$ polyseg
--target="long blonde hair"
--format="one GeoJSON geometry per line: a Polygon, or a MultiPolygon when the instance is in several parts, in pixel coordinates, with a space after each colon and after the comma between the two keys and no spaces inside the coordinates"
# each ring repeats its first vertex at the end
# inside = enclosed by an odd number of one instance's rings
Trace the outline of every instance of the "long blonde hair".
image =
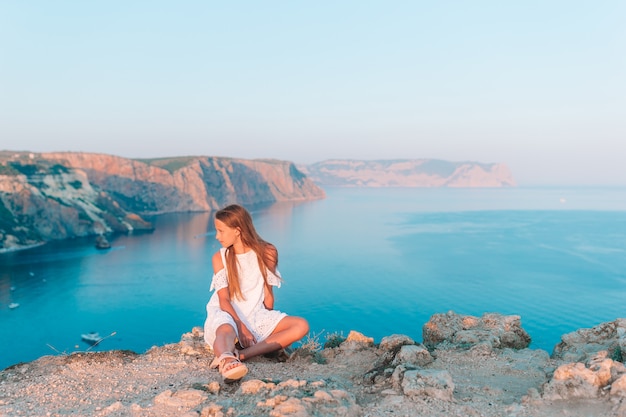
{"type": "MultiPolygon", "coordinates": [[[[278,253],[275,247],[271,243],[267,242],[260,237],[255,228],[250,214],[245,208],[237,204],[233,204],[225,207],[217,211],[214,217],[229,227],[238,229],[240,232],[240,237],[244,246],[252,249],[256,254],[259,267],[263,276],[266,286],[267,284],[267,269],[275,273],[278,262],[278,253]]],[[[241,292],[238,263],[234,248],[231,246],[226,248],[225,254],[229,293],[236,299],[245,300],[245,296],[241,292]]]]}

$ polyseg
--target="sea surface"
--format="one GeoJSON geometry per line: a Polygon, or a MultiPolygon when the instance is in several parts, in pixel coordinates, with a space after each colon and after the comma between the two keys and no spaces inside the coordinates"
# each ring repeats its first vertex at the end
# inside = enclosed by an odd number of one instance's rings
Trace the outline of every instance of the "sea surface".
{"type": "MultiPolygon", "coordinates": [[[[295,203],[282,203],[251,209],[259,233],[279,248],[279,267],[285,282],[275,292],[277,309],[309,319],[312,337],[322,341],[329,333],[347,334],[354,329],[378,341],[390,334],[406,334],[421,343],[423,326],[433,314],[450,311],[479,316],[486,312],[518,315],[532,339],[531,347],[551,351],[563,334],[626,316],[626,188],[525,188],[500,189],[410,189],[406,188],[362,189],[330,188],[324,200],[295,203]]],[[[81,334],[96,331],[105,338],[94,350],[128,349],[141,353],[152,347],[180,341],[181,335],[203,324],[212,274],[210,257],[218,248],[210,213],[162,215],[151,219],[157,228],[154,232],[112,236],[110,250],[96,250],[93,239],[77,239],[48,244],[28,250],[0,254],[0,369],[46,355],[59,355],[91,349],[81,338],[81,334]],[[20,307],[9,309],[10,303],[18,303],[20,307]]]]}

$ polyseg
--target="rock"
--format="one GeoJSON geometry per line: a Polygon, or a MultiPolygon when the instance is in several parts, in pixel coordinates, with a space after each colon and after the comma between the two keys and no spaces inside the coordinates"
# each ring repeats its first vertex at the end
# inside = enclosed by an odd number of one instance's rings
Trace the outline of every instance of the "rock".
{"type": "Polygon", "coordinates": [[[183,334],[179,343],[180,348],[182,353],[186,355],[196,356],[205,354],[212,353],[211,349],[209,347],[205,342],[203,337],[204,333],[202,327],[194,327],[191,332],[183,334]]]}
{"type": "Polygon", "coordinates": [[[97,235],[95,245],[97,249],[109,249],[111,246],[110,242],[107,239],[104,235],[97,235]]]}
{"type": "Polygon", "coordinates": [[[107,416],[113,414],[121,414],[125,411],[125,407],[122,402],[118,401],[117,401],[101,410],[98,414],[100,416],[107,416]]]}
{"type": "Polygon", "coordinates": [[[391,351],[404,345],[412,345],[416,343],[413,339],[406,335],[394,334],[389,336],[383,337],[379,345],[380,349],[387,351],[391,351]]]}
{"type": "Polygon", "coordinates": [[[307,411],[306,407],[300,399],[294,398],[289,398],[277,404],[273,408],[269,413],[269,417],[281,417],[285,416],[296,417],[309,417],[310,415],[307,411]]]}
{"type": "Polygon", "coordinates": [[[626,374],[626,367],[621,363],[606,357],[607,352],[603,351],[590,360],[586,365],[580,362],[561,365],[555,371],[551,379],[544,387],[543,398],[549,400],[559,399],[564,400],[583,398],[595,398],[603,396],[608,392],[614,397],[623,397],[623,388],[626,383],[623,379],[626,374]]]}
{"type": "Polygon", "coordinates": [[[205,407],[201,410],[200,417],[224,417],[227,415],[221,410],[223,410],[223,406],[213,403],[211,403],[211,404],[205,407]]]}
{"type": "Polygon", "coordinates": [[[611,398],[612,397],[618,397],[623,398],[621,397],[626,397],[626,373],[615,380],[611,386],[610,391],[611,398]]]}
{"type": "Polygon", "coordinates": [[[478,344],[485,343],[493,348],[502,349],[506,348],[523,349],[529,346],[531,339],[527,332],[521,328],[521,316],[513,315],[506,316],[496,313],[486,313],[480,318],[472,316],[462,316],[450,311],[444,314],[434,314],[423,327],[423,343],[429,349],[433,349],[443,343],[449,344],[464,348],[468,348],[478,344]]]}
{"type": "Polygon", "coordinates": [[[305,396],[301,398],[301,394],[295,394],[294,396],[280,395],[270,396],[274,393],[267,394],[271,397],[256,404],[262,410],[269,410],[269,416],[274,416],[278,417],[287,416],[325,416],[332,417],[353,416],[355,417],[360,415],[360,408],[356,403],[352,395],[342,390],[333,390],[329,391],[321,390],[317,390],[310,396],[305,396]]]}
{"type": "Polygon", "coordinates": [[[623,361],[626,350],[626,318],[619,318],[611,322],[602,323],[592,328],[579,329],[573,332],[566,334],[561,337],[561,342],[555,346],[552,355],[553,358],[562,360],[568,362],[585,362],[596,354],[601,351],[607,351],[608,356],[615,360],[623,361]]]}
{"type": "Polygon", "coordinates": [[[447,371],[433,370],[411,370],[405,372],[401,384],[403,393],[408,396],[430,397],[446,401],[453,401],[454,384],[451,376],[447,371]]]}
{"type": "Polygon", "coordinates": [[[341,342],[340,348],[345,351],[346,350],[358,350],[373,346],[374,342],[374,339],[366,336],[359,332],[353,330],[349,332],[349,333],[345,341],[341,342]]]}
{"type": "Polygon", "coordinates": [[[596,373],[591,370],[581,363],[569,363],[561,366],[556,370],[552,379],[544,389],[543,398],[549,400],[581,398],[594,398],[598,396],[600,388],[600,384],[596,373]]]}
{"type": "Polygon", "coordinates": [[[614,362],[612,359],[606,358],[606,351],[602,351],[600,354],[590,360],[587,364],[588,368],[594,372],[597,376],[600,387],[603,387],[611,383],[612,375],[611,368],[612,370],[614,362]]]}
{"type": "Polygon", "coordinates": [[[433,359],[429,351],[422,345],[403,345],[393,360],[392,365],[400,365],[398,364],[410,365],[418,367],[423,367],[433,362],[433,359]]]}
{"type": "Polygon", "coordinates": [[[260,380],[256,379],[251,379],[253,380],[248,380],[241,383],[240,390],[242,394],[257,394],[269,391],[275,387],[275,384],[271,383],[266,383],[260,380]]]}
{"type": "MultiPolygon", "coordinates": [[[[452,342],[454,335],[458,332],[464,329],[463,322],[463,317],[451,311],[449,311],[444,314],[436,314],[432,315],[429,321],[422,327],[423,339],[424,345],[429,349],[433,349],[443,342],[452,342]]],[[[473,316],[471,319],[475,319],[473,316]]]]}
{"type": "Polygon", "coordinates": [[[204,392],[197,390],[190,389],[188,390],[183,390],[175,392],[168,390],[161,393],[154,398],[154,404],[164,405],[170,407],[174,407],[178,409],[190,409],[199,405],[209,397],[204,392]]]}
{"type": "Polygon", "coordinates": [[[469,350],[473,355],[488,356],[493,354],[494,353],[493,344],[487,341],[478,341],[477,343],[472,346],[469,350]]]}
{"type": "MultiPolygon", "coordinates": [[[[372,383],[378,378],[386,372],[388,367],[394,367],[403,363],[403,357],[396,359],[396,357],[400,351],[405,346],[410,346],[416,344],[409,336],[396,334],[387,337],[383,337],[379,346],[381,354],[374,364],[372,369],[364,376],[365,382],[372,383]]],[[[418,361],[418,358],[408,358],[409,355],[408,350],[405,354],[405,358],[410,365],[412,360],[418,361]]]]}
{"type": "Polygon", "coordinates": [[[220,389],[220,384],[216,381],[212,381],[205,385],[206,390],[210,393],[215,394],[215,395],[219,393],[221,388],[220,389]]]}

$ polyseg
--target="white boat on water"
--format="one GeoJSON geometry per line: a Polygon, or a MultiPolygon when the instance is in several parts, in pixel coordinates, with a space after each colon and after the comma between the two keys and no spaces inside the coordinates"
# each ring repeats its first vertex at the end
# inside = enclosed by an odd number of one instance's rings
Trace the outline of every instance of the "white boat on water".
{"type": "Polygon", "coordinates": [[[10,308],[8,309],[14,309],[18,307],[19,307],[19,303],[18,303],[12,302],[14,303],[10,303],[8,307],[10,308]]]}
{"type": "Polygon", "coordinates": [[[102,340],[102,338],[99,334],[98,332],[91,332],[89,333],[83,334],[81,335],[81,339],[85,342],[91,345],[94,345],[102,340]]]}

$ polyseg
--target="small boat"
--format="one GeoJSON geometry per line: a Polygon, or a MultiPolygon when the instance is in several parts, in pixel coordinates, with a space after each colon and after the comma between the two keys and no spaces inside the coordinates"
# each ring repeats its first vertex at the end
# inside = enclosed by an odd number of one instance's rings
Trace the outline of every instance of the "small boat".
{"type": "Polygon", "coordinates": [[[82,334],[81,337],[82,341],[83,341],[91,345],[94,345],[101,341],[102,339],[98,332],[89,332],[91,333],[82,334]]]}
{"type": "Polygon", "coordinates": [[[10,303],[8,307],[10,308],[8,309],[14,309],[18,307],[19,307],[19,303],[18,303],[12,302],[14,303],[10,303]]]}
{"type": "Polygon", "coordinates": [[[96,237],[96,241],[95,245],[97,249],[107,249],[111,247],[111,245],[104,235],[99,235],[96,237]]]}

